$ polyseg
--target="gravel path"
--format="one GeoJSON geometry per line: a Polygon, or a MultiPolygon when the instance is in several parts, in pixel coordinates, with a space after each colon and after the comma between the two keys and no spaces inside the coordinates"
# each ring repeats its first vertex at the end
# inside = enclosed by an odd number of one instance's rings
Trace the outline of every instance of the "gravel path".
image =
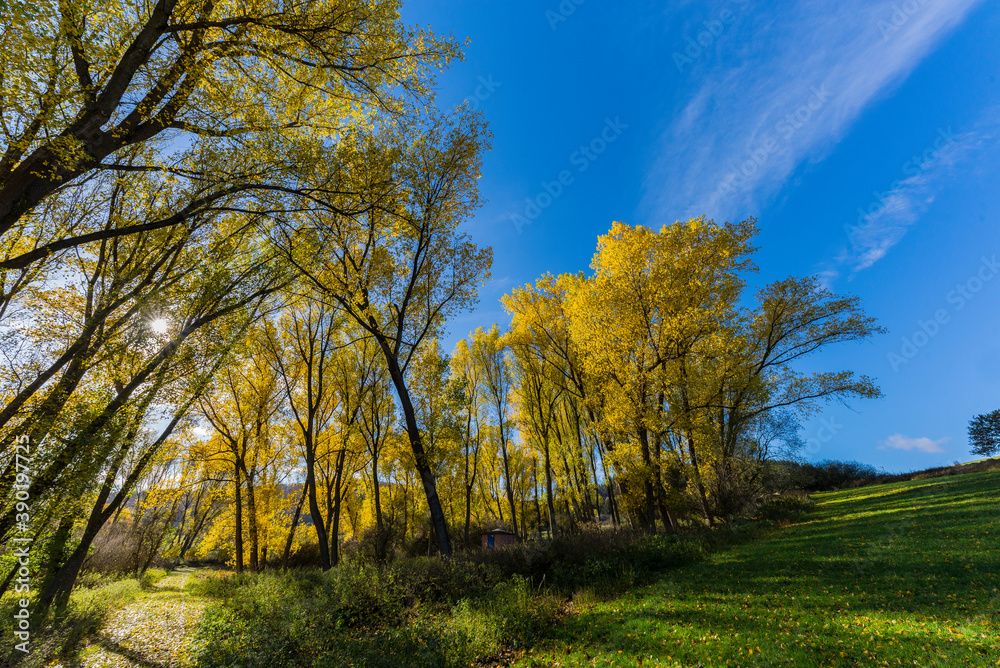
{"type": "Polygon", "coordinates": [[[65,668],[182,668],[193,665],[194,657],[190,655],[190,639],[206,605],[205,601],[184,591],[194,569],[181,569],[178,573],[164,578],[157,584],[155,590],[112,614],[106,625],[87,645],[80,653],[78,661],[65,668]]]}

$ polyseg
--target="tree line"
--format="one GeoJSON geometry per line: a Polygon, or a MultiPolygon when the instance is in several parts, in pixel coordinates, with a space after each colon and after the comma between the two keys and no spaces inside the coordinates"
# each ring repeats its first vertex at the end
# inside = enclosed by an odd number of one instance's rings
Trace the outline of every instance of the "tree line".
{"type": "Polygon", "coordinates": [[[222,5],[204,0],[7,2],[0,38],[0,244],[0,404],[0,544],[5,550],[2,590],[9,588],[17,570],[10,555],[14,537],[32,538],[37,610],[63,605],[96,546],[121,542],[135,571],[162,555],[225,551],[238,569],[255,570],[313,544],[321,567],[336,566],[345,537],[363,537],[383,559],[394,543],[420,539],[442,556],[477,542],[472,529],[499,523],[522,535],[557,535],[594,521],[670,533],[693,523],[717,524],[737,515],[761,494],[763,463],[797,446],[797,419],[824,400],[879,396],[873,381],[847,371],[802,373],[794,363],[830,344],[862,340],[880,330],[855,298],[833,295],[812,278],[787,278],[746,297],[756,223],[717,224],[700,218],[654,230],[617,223],[600,239],[590,274],[546,276],[503,297],[511,325],[476,330],[447,355],[440,345],[449,318],[474,306],[493,258],[460,228],[480,205],[476,182],[491,137],[481,119],[466,106],[444,113],[433,102],[434,73],[462,54],[456,41],[401,23],[398,2],[362,3],[338,0],[222,5]],[[15,444],[27,437],[31,465],[19,469],[15,444]]]}

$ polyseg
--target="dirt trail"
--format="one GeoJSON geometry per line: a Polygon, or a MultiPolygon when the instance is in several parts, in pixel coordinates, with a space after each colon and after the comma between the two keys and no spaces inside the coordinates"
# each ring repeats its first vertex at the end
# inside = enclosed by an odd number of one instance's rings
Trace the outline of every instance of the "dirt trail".
{"type": "Polygon", "coordinates": [[[66,664],[65,668],[181,668],[193,665],[194,658],[191,654],[191,639],[207,603],[206,599],[186,593],[185,588],[196,569],[182,568],[176,573],[162,579],[152,591],[110,615],[105,627],[89,641],[73,663],[66,664]]]}

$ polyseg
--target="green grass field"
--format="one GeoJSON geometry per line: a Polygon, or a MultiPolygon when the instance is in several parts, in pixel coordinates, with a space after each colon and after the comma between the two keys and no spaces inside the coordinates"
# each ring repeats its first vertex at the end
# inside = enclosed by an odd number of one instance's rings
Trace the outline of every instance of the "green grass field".
{"type": "Polygon", "coordinates": [[[520,666],[794,666],[798,667],[907,666],[1000,666],[1000,471],[889,484],[815,495],[817,509],[801,522],[758,540],[710,555],[704,562],[666,574],[661,582],[608,601],[583,602],[515,665],[520,666]]]}
{"type": "Polygon", "coordinates": [[[484,588],[466,581],[482,573],[432,559],[403,560],[388,570],[346,566],[326,574],[309,571],[234,577],[207,571],[175,573],[156,584],[127,580],[75,592],[72,624],[41,640],[27,665],[104,666],[306,667],[363,666],[457,668],[492,665],[536,666],[803,667],[951,666],[1000,667],[1000,470],[882,485],[815,495],[816,507],[791,526],[715,536],[704,560],[665,572],[655,584],[633,588],[615,598],[599,599],[589,587],[575,596],[566,615],[556,616],[563,601],[559,592],[520,577],[484,588]]]}

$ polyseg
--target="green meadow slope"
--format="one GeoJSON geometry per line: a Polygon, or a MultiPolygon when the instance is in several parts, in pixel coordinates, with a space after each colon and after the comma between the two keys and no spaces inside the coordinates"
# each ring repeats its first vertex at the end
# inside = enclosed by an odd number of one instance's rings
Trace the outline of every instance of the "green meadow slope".
{"type": "Polygon", "coordinates": [[[522,666],[794,666],[798,667],[913,666],[1000,666],[1000,470],[932,479],[909,481],[814,495],[818,508],[799,523],[764,538],[713,554],[699,564],[671,572],[660,582],[608,601],[583,603],[515,665],[522,666]]]}

